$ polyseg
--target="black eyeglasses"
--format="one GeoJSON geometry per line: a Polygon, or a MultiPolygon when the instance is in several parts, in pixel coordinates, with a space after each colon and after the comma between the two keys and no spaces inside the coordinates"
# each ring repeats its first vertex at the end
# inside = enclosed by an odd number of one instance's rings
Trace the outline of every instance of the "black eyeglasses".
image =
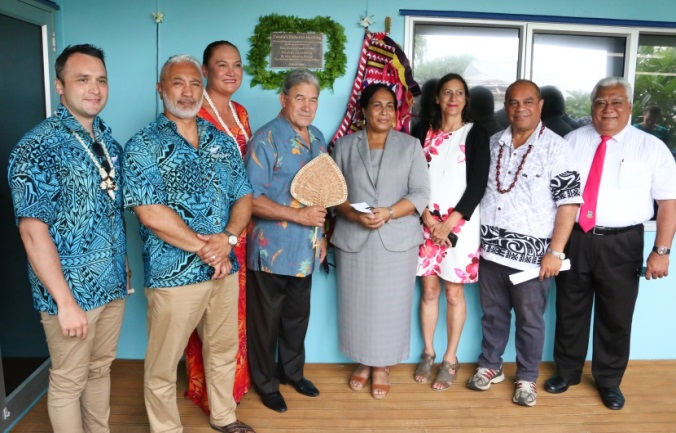
{"type": "Polygon", "coordinates": [[[101,167],[102,166],[106,172],[110,172],[111,171],[111,167],[106,157],[105,156],[102,145],[97,141],[95,141],[92,146],[92,148],[98,158],[102,159],[101,167]]]}

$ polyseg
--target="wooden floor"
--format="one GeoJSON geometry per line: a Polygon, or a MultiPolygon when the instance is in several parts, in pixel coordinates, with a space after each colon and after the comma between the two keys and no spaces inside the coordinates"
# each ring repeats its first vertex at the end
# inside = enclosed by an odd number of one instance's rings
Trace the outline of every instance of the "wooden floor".
{"type": "MultiPolygon", "coordinates": [[[[543,364],[538,384],[539,396],[536,407],[528,408],[512,404],[514,364],[505,365],[506,381],[484,392],[470,391],[464,385],[477,366],[473,364],[462,364],[453,388],[445,392],[432,392],[428,386],[416,384],[412,379],[414,364],[402,364],[392,369],[392,390],[385,400],[377,401],[373,399],[367,389],[358,393],[351,392],[346,382],[354,366],[349,364],[314,364],[306,366],[306,375],[320,388],[321,394],[318,398],[303,397],[288,386],[281,387],[289,408],[288,412],[279,414],[264,407],[255,392],[250,390],[237,409],[238,418],[252,425],[258,433],[314,432],[388,432],[397,433],[458,432],[676,432],[676,361],[631,361],[622,386],[627,402],[622,411],[610,411],[602,405],[587,366],[581,384],[560,395],[551,395],[541,389],[555,367],[550,363],[543,364]]],[[[148,423],[143,402],[142,361],[119,360],[114,363],[110,421],[112,433],[148,432],[148,423]]],[[[183,364],[179,365],[178,402],[185,433],[211,433],[207,416],[193,404],[182,397],[186,386],[183,364]]],[[[44,397],[15,427],[12,432],[51,432],[44,397]]]]}

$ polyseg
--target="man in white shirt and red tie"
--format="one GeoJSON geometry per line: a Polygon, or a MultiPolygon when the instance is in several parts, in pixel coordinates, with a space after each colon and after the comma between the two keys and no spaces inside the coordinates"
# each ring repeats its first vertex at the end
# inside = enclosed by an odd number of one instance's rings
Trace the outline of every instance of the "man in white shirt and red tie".
{"type": "Polygon", "coordinates": [[[668,275],[669,255],[676,227],[676,164],[669,151],[660,140],[630,125],[632,87],[624,78],[609,77],[598,82],[591,94],[591,110],[592,124],[569,133],[565,138],[573,147],[581,177],[584,203],[580,208],[576,224],[565,251],[571,261],[571,270],[557,276],[556,332],[554,359],[557,365],[557,373],[545,383],[545,391],[555,394],[565,392],[569,386],[579,383],[587,352],[592,311],[594,315],[592,373],[604,405],[610,409],[621,410],[626,402],[619,387],[629,359],[631,326],[639,285],[639,273],[643,265],[644,233],[643,223],[653,216],[653,199],[658,203],[655,244],[647,260],[646,279],[662,278],[668,275]]]}

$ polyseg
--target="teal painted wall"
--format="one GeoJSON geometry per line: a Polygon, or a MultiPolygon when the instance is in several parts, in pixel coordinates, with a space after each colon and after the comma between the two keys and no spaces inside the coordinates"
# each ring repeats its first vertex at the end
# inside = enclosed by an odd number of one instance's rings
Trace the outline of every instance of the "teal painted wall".
{"type": "MultiPolygon", "coordinates": [[[[60,0],[61,9],[57,14],[57,43],[59,51],[69,44],[91,42],[106,50],[110,87],[110,99],[102,115],[112,127],[115,137],[123,144],[137,131],[156,117],[156,60],[159,52],[160,65],[172,54],[189,53],[200,59],[203,48],[214,39],[227,39],[238,46],[244,59],[249,48],[248,41],[260,15],[275,13],[301,17],[328,16],[345,26],[348,63],[347,74],[335,82],[334,92],[322,91],[315,123],[330,140],[343,116],[356,71],[356,65],[364,31],[357,23],[368,7],[368,14],[375,17],[371,31],[382,31],[385,17],[392,17],[391,37],[404,46],[404,17],[398,15],[400,9],[451,10],[479,12],[641,20],[676,21],[676,5],[673,0],[651,0],[649,9],[644,3],[633,0],[571,0],[563,2],[485,0],[471,3],[454,0],[323,1],[291,0],[252,0],[248,1],[218,0],[116,0],[60,0]],[[151,16],[154,11],[164,12],[165,20],[158,28],[151,16]]],[[[676,359],[676,345],[663,337],[666,329],[676,329],[674,278],[676,266],[672,264],[670,278],[655,282],[642,282],[634,322],[632,359],[676,359]]],[[[314,274],[311,321],[306,342],[308,362],[349,362],[338,350],[335,273],[328,275],[314,274]]],[[[133,284],[137,292],[129,298],[118,353],[119,358],[140,359],[144,357],[146,342],[145,300],[142,287],[142,265],[137,221],[133,215],[128,215],[129,258],[134,271],[133,284]]],[[[249,87],[250,77],[245,74],[243,85],[234,97],[249,110],[253,129],[257,128],[277,114],[280,106],[276,92],[249,87]]],[[[466,286],[468,318],[459,350],[459,359],[463,362],[474,362],[480,350],[480,310],[476,285],[466,286]]],[[[543,357],[546,361],[552,358],[554,326],[554,294],[552,290],[546,318],[547,336],[543,357]]],[[[409,362],[415,361],[422,349],[417,312],[415,307],[409,362]]],[[[445,330],[437,331],[437,352],[443,353],[445,330]]],[[[509,343],[504,361],[514,361],[513,341],[509,343]]],[[[646,233],[646,250],[654,243],[654,233],[646,233]]]]}

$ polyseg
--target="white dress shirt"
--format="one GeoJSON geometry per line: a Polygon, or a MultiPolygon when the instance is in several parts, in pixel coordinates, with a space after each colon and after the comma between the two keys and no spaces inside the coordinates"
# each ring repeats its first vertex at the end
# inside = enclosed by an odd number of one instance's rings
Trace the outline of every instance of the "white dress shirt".
{"type": "MultiPolygon", "coordinates": [[[[670,151],[659,139],[632,126],[628,125],[608,141],[599,191],[596,213],[596,225],[607,227],[624,227],[639,224],[649,220],[653,215],[653,200],[676,199],[676,163],[670,151]]],[[[572,146],[581,178],[581,187],[583,192],[586,184],[593,158],[597,148],[601,141],[601,137],[591,124],[571,132],[564,137],[572,146]]]]}

